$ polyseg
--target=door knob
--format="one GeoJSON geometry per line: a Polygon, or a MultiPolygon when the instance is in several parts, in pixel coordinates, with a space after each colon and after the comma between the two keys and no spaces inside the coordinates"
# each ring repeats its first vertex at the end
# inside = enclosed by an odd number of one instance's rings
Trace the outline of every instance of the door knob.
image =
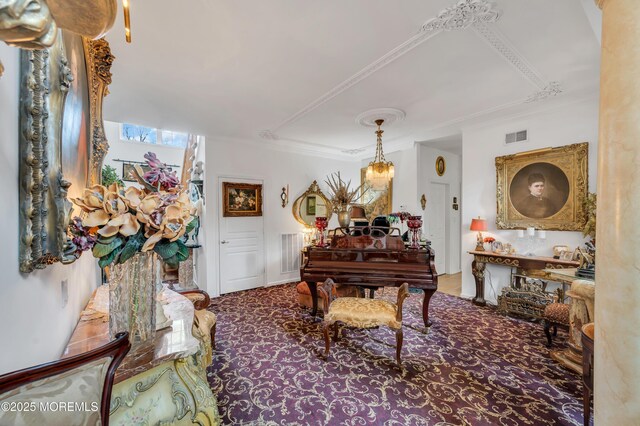
{"type": "Polygon", "coordinates": [[[221,243],[222,244],[226,244],[230,242],[226,240],[222,240],[221,243]]]}

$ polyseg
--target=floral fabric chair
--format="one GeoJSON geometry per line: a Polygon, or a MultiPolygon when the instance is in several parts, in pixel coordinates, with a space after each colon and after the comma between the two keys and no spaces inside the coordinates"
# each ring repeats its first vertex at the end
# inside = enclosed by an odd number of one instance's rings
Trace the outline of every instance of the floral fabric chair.
{"type": "Polygon", "coordinates": [[[0,425],[99,425],[108,426],[111,394],[115,371],[131,347],[127,333],[119,333],[114,340],[103,346],[86,353],[10,373],[0,376],[0,403],[9,409],[0,410],[0,425]],[[61,404],[73,404],[73,409],[60,409],[61,404]]]}

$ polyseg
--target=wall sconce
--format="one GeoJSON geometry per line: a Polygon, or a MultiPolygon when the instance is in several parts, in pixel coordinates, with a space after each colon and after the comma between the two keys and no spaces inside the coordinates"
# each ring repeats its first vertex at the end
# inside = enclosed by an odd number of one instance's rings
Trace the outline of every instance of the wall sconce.
{"type": "Polygon", "coordinates": [[[454,210],[458,210],[459,206],[457,201],[457,197],[453,197],[453,202],[452,207],[454,210]]]}
{"type": "Polygon", "coordinates": [[[285,208],[288,203],[289,199],[289,195],[288,197],[289,191],[289,186],[287,183],[287,186],[282,188],[282,192],[281,192],[280,196],[282,203],[282,207],[285,208]]]}
{"type": "Polygon", "coordinates": [[[421,199],[420,197],[420,201],[422,209],[423,210],[425,210],[427,201],[425,194],[422,194],[421,199]]]}

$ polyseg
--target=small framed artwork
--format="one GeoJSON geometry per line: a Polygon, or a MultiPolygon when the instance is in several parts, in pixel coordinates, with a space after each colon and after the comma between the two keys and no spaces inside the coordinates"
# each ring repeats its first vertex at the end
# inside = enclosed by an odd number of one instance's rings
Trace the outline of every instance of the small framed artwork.
{"type": "Polygon", "coordinates": [[[438,156],[435,163],[435,168],[438,175],[439,176],[443,176],[446,170],[446,163],[444,157],[440,156],[438,156]]]}
{"type": "MultiPolygon", "coordinates": [[[[127,163],[123,163],[122,176],[122,181],[134,182],[138,182],[135,178],[133,173],[134,167],[137,163],[127,163]]],[[[145,164],[138,164],[142,169],[144,173],[148,172],[151,168],[145,164]]]]}
{"type": "Polygon", "coordinates": [[[316,212],[316,197],[314,196],[310,196],[306,198],[306,214],[310,216],[315,216],[316,212]]]}
{"type": "Polygon", "coordinates": [[[257,216],[262,216],[262,184],[257,184],[223,182],[223,217],[230,217],[257,216]]]}
{"type": "Polygon", "coordinates": [[[587,193],[588,171],[588,142],[526,152],[496,158],[497,188],[496,192],[497,210],[496,224],[498,229],[513,229],[533,227],[540,230],[581,231],[584,227],[587,218],[585,204],[587,193]]]}

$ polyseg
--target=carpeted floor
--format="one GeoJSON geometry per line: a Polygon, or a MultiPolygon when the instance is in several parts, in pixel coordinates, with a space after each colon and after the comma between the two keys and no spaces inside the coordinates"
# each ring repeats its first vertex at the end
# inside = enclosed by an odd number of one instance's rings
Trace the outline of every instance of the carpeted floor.
{"type": "MultiPolygon", "coordinates": [[[[326,361],[321,357],[324,347],[319,320],[312,319],[307,311],[298,307],[294,285],[284,285],[230,294],[213,300],[210,308],[219,316],[213,365],[208,370],[209,381],[218,401],[219,410],[225,424],[282,425],[582,425],[581,381],[579,376],[566,370],[549,358],[541,325],[498,315],[493,308],[478,308],[467,301],[437,292],[431,300],[430,317],[434,323],[427,334],[422,333],[421,306],[422,296],[413,294],[404,303],[404,320],[403,369],[395,365],[395,335],[386,328],[368,330],[346,329],[337,345],[333,341],[330,357],[326,361]]],[[[394,289],[387,288],[383,297],[395,301],[394,289]]],[[[564,345],[567,334],[559,330],[557,343],[564,345]]]]}

